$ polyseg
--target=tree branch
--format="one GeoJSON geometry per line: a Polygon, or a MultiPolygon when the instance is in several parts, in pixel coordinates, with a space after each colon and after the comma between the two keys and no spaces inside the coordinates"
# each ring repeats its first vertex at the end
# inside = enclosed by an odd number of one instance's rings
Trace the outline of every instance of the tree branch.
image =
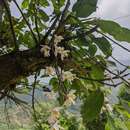
{"type": "Polygon", "coordinates": [[[29,23],[24,15],[24,14],[20,8],[17,2],[15,1],[17,0],[13,0],[13,1],[17,7],[21,14],[29,29],[36,44],[38,44],[38,42],[36,37],[29,23]]]}
{"type": "Polygon", "coordinates": [[[96,26],[94,27],[88,31],[85,32],[80,34],[80,35],[77,35],[69,37],[65,37],[62,41],[68,41],[76,39],[80,37],[81,34],[82,35],[88,35],[96,31],[98,27],[99,26],[96,26]]]}
{"type": "Polygon", "coordinates": [[[102,32],[97,30],[97,32],[104,36],[106,38],[114,43],[123,49],[129,52],[130,52],[130,50],[121,45],[117,42],[103,33],[102,32]]]}
{"type": "Polygon", "coordinates": [[[54,58],[48,57],[50,58],[45,58],[40,52],[39,48],[35,48],[28,50],[24,51],[20,51],[13,53],[11,53],[1,56],[0,59],[0,91],[6,90],[10,88],[13,89],[13,88],[22,77],[27,76],[34,72],[39,68],[45,68],[45,66],[53,63],[54,62],[54,58]]]}
{"type": "Polygon", "coordinates": [[[15,50],[14,51],[18,50],[17,40],[14,29],[12,21],[12,19],[9,7],[8,7],[6,2],[4,1],[6,0],[4,0],[2,1],[7,13],[10,25],[10,27],[12,34],[13,37],[15,50]]]}

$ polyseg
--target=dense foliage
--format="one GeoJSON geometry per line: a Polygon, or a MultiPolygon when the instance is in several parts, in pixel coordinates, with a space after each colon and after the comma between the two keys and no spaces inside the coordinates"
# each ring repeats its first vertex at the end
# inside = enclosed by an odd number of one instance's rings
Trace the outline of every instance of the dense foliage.
{"type": "MultiPolygon", "coordinates": [[[[41,130],[57,130],[61,129],[70,130],[130,130],[130,83],[128,78],[129,74],[128,72],[130,67],[117,60],[112,54],[113,49],[111,44],[115,44],[124,50],[130,52],[130,50],[124,47],[122,44],[126,44],[123,41],[130,43],[130,30],[121,26],[113,21],[99,19],[91,16],[91,14],[95,12],[97,7],[97,0],[79,0],[75,1],[67,0],[23,0],[21,4],[16,0],[0,0],[0,69],[0,100],[5,102],[7,108],[11,101],[12,102],[24,109],[31,111],[30,118],[34,121],[29,121],[30,129],[41,130]],[[121,85],[121,89],[118,95],[118,101],[113,103],[111,100],[111,88],[115,88],[121,85]],[[11,6],[13,3],[16,6],[20,16],[12,16],[11,6]],[[121,64],[122,67],[119,71],[117,65],[121,64]],[[110,58],[113,58],[115,62],[111,61],[110,58]]],[[[23,130],[25,122],[21,128],[23,130]]],[[[18,120],[15,124],[19,125],[18,120]]]]}

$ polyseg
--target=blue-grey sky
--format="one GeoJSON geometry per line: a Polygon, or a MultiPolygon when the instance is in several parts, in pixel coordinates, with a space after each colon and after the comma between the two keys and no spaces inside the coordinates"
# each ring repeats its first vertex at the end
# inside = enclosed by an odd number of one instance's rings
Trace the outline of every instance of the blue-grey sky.
{"type": "MultiPolygon", "coordinates": [[[[96,14],[98,15],[96,16],[101,18],[114,20],[118,22],[122,25],[126,27],[130,28],[130,21],[129,23],[130,19],[130,0],[119,0],[121,1],[117,0],[98,0],[98,5],[97,12],[96,14]]],[[[17,9],[13,3],[12,8],[12,14],[16,16],[20,15],[19,14],[17,10],[17,9]]],[[[20,2],[24,0],[17,0],[18,3],[22,3],[20,2]]],[[[72,4],[73,3],[77,0],[71,0],[72,4]]],[[[50,11],[48,8],[48,12],[50,11]]]]}
{"type": "MultiPolygon", "coordinates": [[[[130,29],[130,0],[98,0],[98,7],[96,13],[96,15],[97,17],[102,19],[113,20],[117,22],[122,26],[130,29]]],[[[113,56],[114,56],[119,60],[126,63],[126,64],[130,64],[130,53],[127,52],[114,44],[113,45],[113,56]]],[[[129,48],[130,50],[130,43],[126,43],[122,42],[120,43],[127,48],[129,48]]]]}
{"type": "MultiPolygon", "coordinates": [[[[123,26],[127,28],[130,28],[130,0],[99,0],[98,5],[97,13],[96,13],[98,17],[105,19],[108,19],[113,20],[119,23],[123,26]]],[[[114,49],[113,54],[116,57],[120,60],[129,62],[130,64],[130,53],[129,53],[117,46],[113,46],[114,49]]],[[[126,43],[122,42],[121,44],[125,46],[125,47],[130,49],[130,43],[126,43]]]]}
{"type": "Polygon", "coordinates": [[[117,21],[122,25],[126,27],[129,27],[130,29],[130,21],[129,23],[130,19],[130,0],[99,0],[98,8],[97,11],[98,15],[102,18],[105,18],[115,20],[117,21]]]}
{"type": "MultiPolygon", "coordinates": [[[[98,7],[96,12],[96,16],[99,17],[103,19],[107,19],[114,20],[119,23],[123,26],[129,28],[130,28],[130,0],[99,0],[98,3],[98,7]]],[[[113,55],[116,57],[121,60],[125,60],[130,61],[130,53],[128,53],[120,48],[121,47],[115,46],[112,47],[114,48],[113,55]]],[[[19,14],[16,7],[14,6],[16,5],[12,5],[11,8],[12,9],[12,13],[13,15],[18,16],[19,14]]],[[[126,43],[124,43],[122,42],[123,45],[130,49],[130,44],[126,43]]],[[[47,9],[47,11],[48,13],[52,11],[51,9],[47,9]]],[[[21,3],[22,0],[16,0],[20,3],[21,3]]],[[[71,0],[72,3],[77,0],[71,0]]]]}

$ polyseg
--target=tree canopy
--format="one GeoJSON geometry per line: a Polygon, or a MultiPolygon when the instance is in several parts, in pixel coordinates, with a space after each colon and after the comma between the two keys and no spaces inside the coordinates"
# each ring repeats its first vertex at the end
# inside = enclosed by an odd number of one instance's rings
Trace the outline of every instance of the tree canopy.
{"type": "Polygon", "coordinates": [[[23,105],[30,108],[31,110],[34,122],[33,127],[36,130],[57,130],[61,129],[70,130],[130,130],[130,97],[129,66],[122,63],[111,53],[113,52],[112,43],[118,46],[129,53],[129,49],[124,47],[125,42],[130,43],[130,30],[121,26],[117,23],[113,21],[100,19],[92,16],[91,14],[95,12],[97,8],[97,0],[76,0],[73,5],[72,0],[23,0],[21,4],[16,0],[0,0],[0,101],[6,100],[11,101],[18,105],[23,105]],[[116,104],[112,104],[109,98],[111,94],[111,88],[115,88],[121,85],[118,102],[116,104]],[[21,14],[19,17],[12,15],[11,4],[13,4],[17,7],[17,11],[21,14]],[[41,91],[47,99],[43,99],[39,101],[41,91]],[[28,95],[30,95],[31,101],[23,100],[28,95]],[[122,69],[118,69],[118,65],[122,65],[122,69]],[[114,61],[110,61],[111,57],[114,61]],[[74,111],[76,108],[76,114],[74,111]]]}

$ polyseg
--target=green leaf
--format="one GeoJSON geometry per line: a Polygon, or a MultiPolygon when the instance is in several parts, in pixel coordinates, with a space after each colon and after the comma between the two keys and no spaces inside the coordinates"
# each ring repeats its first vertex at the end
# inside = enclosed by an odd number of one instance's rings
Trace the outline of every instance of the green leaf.
{"type": "Polygon", "coordinates": [[[107,66],[110,67],[117,67],[116,62],[109,60],[107,60],[107,66]]]}
{"type": "Polygon", "coordinates": [[[108,116],[108,120],[106,126],[105,125],[105,130],[128,130],[128,129],[125,124],[124,121],[123,121],[119,118],[115,118],[117,117],[113,118],[110,116],[108,116]]]}
{"type": "Polygon", "coordinates": [[[104,69],[99,65],[93,65],[91,69],[92,69],[91,72],[91,78],[94,79],[99,79],[99,80],[104,78],[104,69]]]}
{"type": "Polygon", "coordinates": [[[115,126],[116,126],[118,130],[128,130],[128,129],[125,124],[124,121],[119,118],[115,118],[114,121],[115,119],[115,126]]]}
{"type": "Polygon", "coordinates": [[[89,47],[88,53],[92,56],[94,56],[97,51],[97,49],[96,45],[92,44],[90,44],[89,47]]]}
{"type": "Polygon", "coordinates": [[[58,91],[58,84],[59,86],[57,78],[53,77],[55,78],[53,78],[49,81],[49,85],[51,85],[52,86],[54,91],[58,91]]]}
{"type": "Polygon", "coordinates": [[[105,125],[105,130],[117,130],[114,124],[114,120],[112,118],[108,116],[108,120],[106,126],[105,125]]]}
{"type": "Polygon", "coordinates": [[[49,6],[49,4],[47,0],[39,0],[39,4],[44,7],[49,6]]]}
{"type": "Polygon", "coordinates": [[[23,45],[24,45],[29,48],[31,48],[35,46],[35,42],[34,42],[30,32],[25,32],[24,35],[22,33],[19,37],[19,41],[21,41],[23,45]]]}
{"type": "Polygon", "coordinates": [[[107,39],[103,37],[101,38],[95,38],[94,41],[99,48],[103,53],[104,55],[109,56],[112,54],[112,49],[111,45],[107,39]]]}
{"type": "Polygon", "coordinates": [[[129,130],[130,130],[130,122],[128,121],[125,122],[125,123],[128,129],[129,130]]]}
{"type": "Polygon", "coordinates": [[[65,0],[56,0],[59,6],[63,6],[65,4],[65,0]]]}
{"type": "Polygon", "coordinates": [[[24,9],[28,8],[29,6],[30,0],[24,0],[22,3],[21,8],[24,9]]]}
{"type": "Polygon", "coordinates": [[[65,1],[66,0],[51,0],[51,2],[52,2],[54,7],[58,6],[59,8],[64,5],[65,1]]]}
{"type": "Polygon", "coordinates": [[[72,84],[71,88],[77,91],[75,92],[78,94],[80,94],[82,92],[86,92],[87,89],[84,87],[84,85],[80,79],[75,79],[72,84]]]}
{"type": "Polygon", "coordinates": [[[76,16],[81,17],[87,17],[93,13],[95,11],[96,11],[97,0],[78,0],[73,7],[72,11],[73,9],[73,12],[76,12],[76,16]]]}
{"type": "Polygon", "coordinates": [[[130,43],[130,30],[126,28],[120,26],[119,24],[112,21],[99,20],[99,22],[98,23],[102,31],[111,35],[117,40],[120,41],[125,41],[130,43]]]}
{"type": "Polygon", "coordinates": [[[87,95],[81,108],[81,114],[83,118],[84,123],[90,122],[94,120],[99,114],[101,110],[104,100],[104,94],[99,90],[91,92],[89,95],[87,95]]]}
{"type": "Polygon", "coordinates": [[[51,0],[52,3],[54,8],[54,12],[55,14],[59,14],[60,12],[60,8],[64,5],[65,1],[66,0],[51,0]]]}
{"type": "Polygon", "coordinates": [[[39,15],[42,20],[46,22],[49,20],[49,17],[43,10],[39,9],[39,15]]]}

